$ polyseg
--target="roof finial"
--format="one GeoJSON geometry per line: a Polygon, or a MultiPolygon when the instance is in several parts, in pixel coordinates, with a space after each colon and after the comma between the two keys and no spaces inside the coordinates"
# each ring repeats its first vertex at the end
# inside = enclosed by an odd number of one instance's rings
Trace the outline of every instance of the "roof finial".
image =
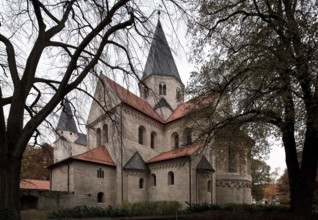
{"type": "Polygon", "coordinates": [[[158,21],[160,21],[160,17],[162,5],[160,3],[157,10],[158,16],[158,21]]]}

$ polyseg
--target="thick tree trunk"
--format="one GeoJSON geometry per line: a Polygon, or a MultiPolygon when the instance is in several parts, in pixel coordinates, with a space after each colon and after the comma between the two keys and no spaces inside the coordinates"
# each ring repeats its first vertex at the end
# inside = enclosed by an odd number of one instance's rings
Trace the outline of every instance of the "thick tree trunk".
{"type": "Polygon", "coordinates": [[[306,216],[310,215],[312,211],[313,196],[315,188],[315,181],[317,173],[318,153],[318,146],[317,148],[318,139],[316,130],[314,126],[316,126],[314,120],[309,120],[309,123],[307,124],[307,128],[303,150],[302,156],[302,160],[300,169],[299,174],[299,179],[296,186],[295,193],[295,197],[293,202],[295,206],[295,213],[299,215],[306,216]]]}
{"type": "Polygon", "coordinates": [[[11,219],[10,217],[12,216],[12,219],[20,219],[20,190],[19,188],[20,180],[21,158],[15,158],[11,156],[7,156],[3,157],[1,155],[2,160],[0,160],[0,209],[6,209],[10,215],[5,218],[11,219]]]}

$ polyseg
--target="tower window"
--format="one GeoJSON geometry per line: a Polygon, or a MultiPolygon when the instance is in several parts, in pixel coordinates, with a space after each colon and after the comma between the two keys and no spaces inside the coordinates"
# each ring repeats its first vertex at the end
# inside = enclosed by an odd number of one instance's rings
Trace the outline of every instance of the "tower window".
{"type": "Polygon", "coordinates": [[[148,88],[145,87],[144,90],[144,98],[147,99],[149,95],[149,91],[148,88]]]}
{"type": "Polygon", "coordinates": [[[159,86],[159,95],[166,95],[166,85],[164,83],[160,83],[159,86]]]}
{"type": "Polygon", "coordinates": [[[180,102],[181,100],[181,93],[179,88],[177,88],[176,91],[176,98],[177,102],[180,102]]]}
{"type": "Polygon", "coordinates": [[[97,146],[101,146],[101,129],[99,128],[97,128],[96,133],[96,138],[97,146]]]}
{"type": "Polygon", "coordinates": [[[108,126],[109,125],[105,124],[103,126],[103,143],[108,143],[108,126]]]}
{"type": "Polygon", "coordinates": [[[174,185],[174,174],[171,170],[168,174],[168,185],[174,185]]]}

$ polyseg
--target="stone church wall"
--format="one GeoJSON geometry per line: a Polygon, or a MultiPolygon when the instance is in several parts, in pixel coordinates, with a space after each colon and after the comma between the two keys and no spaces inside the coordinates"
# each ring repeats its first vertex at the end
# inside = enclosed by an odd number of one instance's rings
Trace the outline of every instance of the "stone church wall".
{"type": "Polygon", "coordinates": [[[185,205],[185,201],[189,201],[189,163],[187,158],[181,158],[176,160],[166,161],[161,162],[152,164],[149,165],[150,169],[150,179],[152,174],[156,174],[156,186],[153,185],[149,186],[149,201],[169,200],[173,200],[181,202],[180,203],[185,205]],[[171,184],[171,180],[169,180],[169,172],[173,172],[174,176],[174,184],[171,184]]]}
{"type": "Polygon", "coordinates": [[[141,172],[135,171],[124,171],[124,201],[135,202],[143,201],[147,201],[148,199],[148,190],[147,192],[148,184],[148,173],[141,172]]]}
{"type": "Polygon", "coordinates": [[[75,194],[79,196],[89,197],[90,201],[95,201],[96,205],[97,202],[98,193],[103,193],[103,204],[108,205],[115,205],[116,191],[115,181],[116,177],[116,168],[98,164],[87,163],[78,161],[75,161],[69,164],[69,169],[67,165],[63,165],[57,168],[53,169],[52,174],[52,180],[51,182],[52,190],[57,191],[64,191],[69,192],[75,194]],[[104,178],[97,178],[97,172],[100,168],[103,172],[104,178]]]}

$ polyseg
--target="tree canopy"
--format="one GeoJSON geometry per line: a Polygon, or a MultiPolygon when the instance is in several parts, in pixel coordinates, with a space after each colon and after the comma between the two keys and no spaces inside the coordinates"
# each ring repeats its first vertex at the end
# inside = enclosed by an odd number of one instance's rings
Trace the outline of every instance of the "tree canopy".
{"type": "Polygon", "coordinates": [[[317,11],[318,5],[317,1],[277,0],[273,1],[263,0],[255,0],[251,1],[241,0],[230,1],[222,0],[204,0],[199,2],[193,1],[193,7],[196,13],[196,18],[190,25],[190,31],[194,37],[193,44],[193,60],[199,64],[204,63],[200,71],[192,75],[192,85],[198,85],[189,87],[191,92],[195,94],[210,94],[219,99],[227,96],[233,105],[233,114],[229,114],[226,118],[213,126],[210,132],[226,125],[237,124],[249,129],[251,134],[260,134],[264,137],[274,135],[281,138],[284,146],[290,186],[291,206],[296,213],[302,215],[309,215],[311,211],[315,178],[317,173],[317,166],[318,150],[317,146],[318,120],[318,109],[317,40],[318,28],[317,11]],[[303,153],[301,162],[297,156],[297,148],[301,148],[303,153]]]}
{"type": "Polygon", "coordinates": [[[270,175],[270,166],[266,164],[266,162],[260,160],[254,159],[252,159],[251,166],[252,186],[252,195],[255,200],[258,201],[262,200],[264,197],[264,193],[263,189],[264,185],[265,185],[271,182],[270,175]]]}

